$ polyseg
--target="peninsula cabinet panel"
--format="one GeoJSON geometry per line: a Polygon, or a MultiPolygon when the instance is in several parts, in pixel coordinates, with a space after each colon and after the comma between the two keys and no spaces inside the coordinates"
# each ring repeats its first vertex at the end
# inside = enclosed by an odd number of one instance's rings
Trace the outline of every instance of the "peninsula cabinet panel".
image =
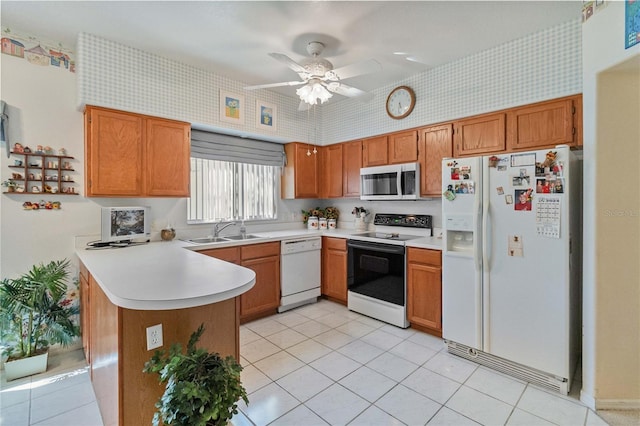
{"type": "Polygon", "coordinates": [[[146,170],[147,174],[146,181],[146,193],[150,196],[190,197],[189,185],[190,181],[190,127],[182,123],[159,119],[146,119],[146,170]]]}
{"type": "Polygon", "coordinates": [[[80,271],[79,275],[80,283],[80,325],[82,345],[87,364],[91,362],[90,351],[90,297],[89,274],[87,269],[81,261],[79,265],[80,271]]]}
{"type": "Polygon", "coordinates": [[[85,188],[87,196],[140,196],[143,192],[143,143],[144,125],[142,116],[121,112],[87,107],[85,114],[85,188]]]}
{"type": "Polygon", "coordinates": [[[363,142],[363,159],[362,163],[363,167],[377,166],[389,164],[388,147],[388,139],[387,135],[364,139],[363,142]]]}
{"type": "Polygon", "coordinates": [[[203,323],[205,331],[197,345],[211,352],[219,352],[222,357],[230,355],[239,360],[239,334],[238,297],[208,305],[176,310],[135,310],[122,308],[112,304],[100,287],[89,274],[89,283],[91,295],[91,360],[90,367],[92,383],[104,425],[151,425],[156,403],[164,391],[164,386],[158,383],[158,375],[143,373],[144,364],[150,359],[155,350],[146,350],[146,328],[158,324],[162,324],[164,345],[157,349],[166,350],[174,343],[180,343],[185,347],[192,333],[203,323]]]}
{"type": "Polygon", "coordinates": [[[555,146],[561,144],[578,145],[578,134],[576,121],[577,111],[576,100],[572,97],[563,99],[543,102],[512,109],[507,112],[507,146],[510,151],[536,149],[555,146]]]}
{"type": "Polygon", "coordinates": [[[320,178],[319,171],[319,152],[313,153],[313,146],[308,144],[293,142],[284,145],[287,162],[284,168],[281,183],[281,194],[283,199],[312,198],[319,198],[320,192],[319,190],[320,186],[319,182],[320,178]]]}
{"type": "Polygon", "coordinates": [[[347,252],[346,239],[342,238],[323,237],[322,246],[322,294],[330,299],[346,305],[347,301],[347,252]]]}
{"type": "Polygon", "coordinates": [[[440,251],[414,248],[408,248],[407,253],[407,314],[409,322],[416,328],[438,336],[442,335],[442,310],[441,255],[440,251]]]}
{"type": "Polygon", "coordinates": [[[456,121],[454,124],[454,157],[481,155],[492,153],[505,151],[506,147],[505,113],[497,113],[478,116],[463,120],[456,121]]]}
{"type": "Polygon", "coordinates": [[[85,186],[88,197],[189,197],[190,161],[190,124],[120,111],[88,106],[85,111],[85,186]]]}
{"type": "Polygon", "coordinates": [[[412,130],[403,132],[391,134],[388,137],[389,164],[396,164],[414,162],[418,161],[418,130],[412,130]]]}
{"type": "Polygon", "coordinates": [[[343,197],[360,197],[360,169],[362,166],[363,145],[361,140],[343,143],[343,197]]]}
{"type": "Polygon", "coordinates": [[[442,193],[442,159],[453,156],[453,125],[450,123],[445,125],[433,126],[420,129],[419,152],[419,156],[421,183],[421,196],[426,197],[440,197],[442,193]]]}
{"type": "Polygon", "coordinates": [[[343,196],[343,144],[333,144],[321,148],[321,172],[322,178],[321,183],[320,198],[338,198],[343,196]]]}

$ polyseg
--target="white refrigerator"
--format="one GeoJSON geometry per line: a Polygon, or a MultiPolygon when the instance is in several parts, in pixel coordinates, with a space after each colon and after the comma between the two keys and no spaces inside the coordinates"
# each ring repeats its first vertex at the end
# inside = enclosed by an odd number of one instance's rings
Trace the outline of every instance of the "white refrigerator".
{"type": "Polygon", "coordinates": [[[566,394],[570,389],[571,379],[577,362],[581,295],[581,164],[567,146],[559,146],[555,149],[443,160],[442,174],[443,192],[442,208],[443,218],[443,337],[450,352],[511,375],[566,394]]]}

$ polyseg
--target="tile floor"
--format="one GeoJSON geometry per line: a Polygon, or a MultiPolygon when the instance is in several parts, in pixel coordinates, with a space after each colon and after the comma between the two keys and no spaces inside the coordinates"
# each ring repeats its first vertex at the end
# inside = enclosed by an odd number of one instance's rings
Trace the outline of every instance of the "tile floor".
{"type": "MultiPolygon", "coordinates": [[[[249,396],[250,405],[240,404],[241,412],[231,420],[234,426],[255,425],[424,425],[607,425],[603,419],[582,405],[576,398],[581,383],[575,382],[571,396],[561,396],[495,372],[447,353],[440,339],[411,329],[404,330],[349,311],[344,306],[323,300],[317,303],[243,325],[241,329],[241,347],[242,379],[249,396]]],[[[0,424],[13,426],[24,425],[102,425],[81,350],[50,359],[48,373],[7,383],[2,377],[0,424]]],[[[610,424],[638,424],[635,417],[623,414],[610,424]]]]}

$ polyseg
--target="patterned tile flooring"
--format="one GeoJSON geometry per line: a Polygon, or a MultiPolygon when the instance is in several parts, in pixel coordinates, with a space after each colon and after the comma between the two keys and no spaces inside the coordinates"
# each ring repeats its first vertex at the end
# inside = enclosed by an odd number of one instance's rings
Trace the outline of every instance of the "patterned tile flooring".
{"type": "MultiPolygon", "coordinates": [[[[249,396],[249,405],[241,404],[239,413],[231,421],[234,426],[257,425],[426,425],[607,425],[604,420],[579,402],[576,396],[582,384],[576,381],[569,397],[556,394],[485,368],[447,353],[441,339],[410,329],[401,329],[350,311],[338,304],[323,300],[318,303],[245,324],[240,328],[242,379],[249,396]]],[[[0,424],[13,426],[26,425],[77,425],[90,426],[102,424],[82,353],[79,349],[50,359],[49,372],[7,383],[2,376],[0,424]]],[[[635,424],[635,417],[621,415],[616,424],[635,424]]]]}

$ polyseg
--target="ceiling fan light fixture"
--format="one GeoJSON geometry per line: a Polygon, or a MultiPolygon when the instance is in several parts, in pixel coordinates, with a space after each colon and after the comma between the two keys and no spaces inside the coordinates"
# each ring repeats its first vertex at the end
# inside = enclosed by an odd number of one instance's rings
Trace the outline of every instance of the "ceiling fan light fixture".
{"type": "Polygon", "coordinates": [[[306,85],[296,90],[296,94],[300,97],[301,100],[311,105],[316,105],[319,99],[321,104],[325,102],[333,96],[317,79],[312,80],[306,85]]]}

